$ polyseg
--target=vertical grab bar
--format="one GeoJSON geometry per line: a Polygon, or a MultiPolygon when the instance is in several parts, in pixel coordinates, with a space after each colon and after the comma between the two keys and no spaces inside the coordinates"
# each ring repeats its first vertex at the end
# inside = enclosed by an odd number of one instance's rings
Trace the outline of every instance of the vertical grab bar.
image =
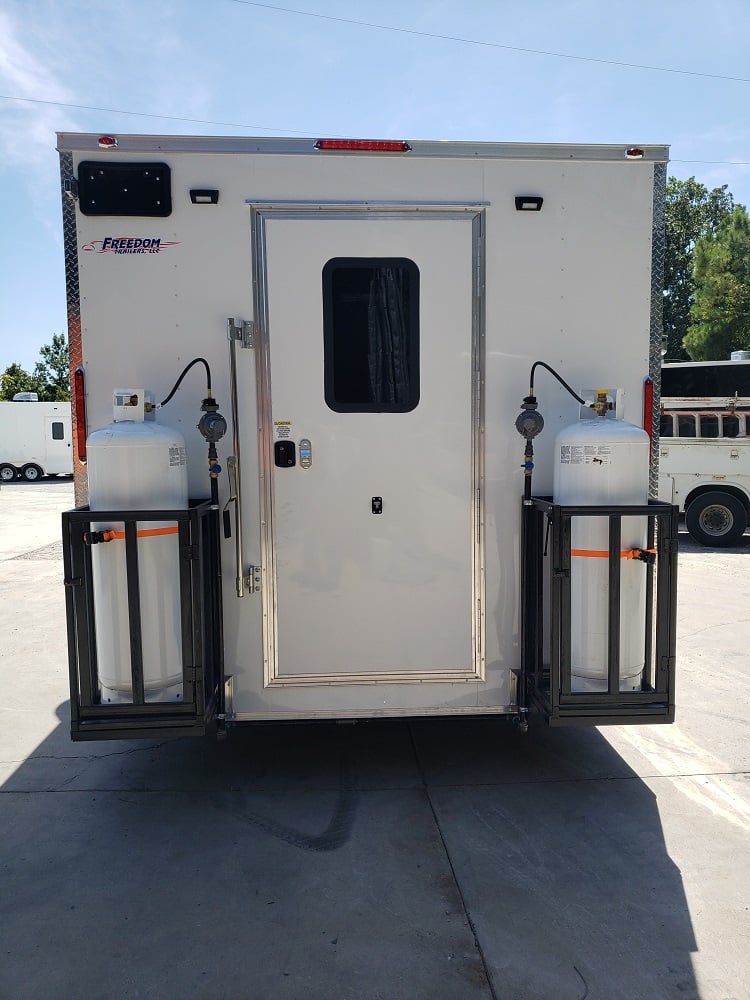
{"type": "Polygon", "coordinates": [[[245,595],[245,582],[242,559],[243,555],[240,455],[236,359],[236,342],[244,336],[244,323],[240,322],[236,324],[234,318],[228,318],[227,323],[227,332],[230,354],[230,382],[233,455],[229,457],[227,463],[230,480],[230,499],[234,500],[235,516],[236,594],[239,599],[245,595]]]}

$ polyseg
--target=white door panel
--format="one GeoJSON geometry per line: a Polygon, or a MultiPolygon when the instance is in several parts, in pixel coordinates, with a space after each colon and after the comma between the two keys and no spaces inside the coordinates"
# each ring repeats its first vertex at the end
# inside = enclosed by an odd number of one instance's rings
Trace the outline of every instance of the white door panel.
{"type": "Polygon", "coordinates": [[[412,216],[383,219],[270,218],[265,222],[266,290],[269,395],[266,433],[295,442],[298,462],[291,468],[272,467],[266,528],[273,565],[267,567],[263,612],[269,634],[266,677],[270,683],[356,682],[362,680],[450,679],[477,675],[476,637],[474,633],[475,567],[472,371],[472,218],[418,219],[412,216]],[[406,259],[417,265],[419,290],[419,403],[408,412],[336,412],[326,403],[322,272],[328,260],[361,258],[406,259]],[[299,442],[306,438],[312,447],[310,468],[300,466],[299,442]],[[382,498],[382,513],[373,513],[374,498],[382,498]]]}

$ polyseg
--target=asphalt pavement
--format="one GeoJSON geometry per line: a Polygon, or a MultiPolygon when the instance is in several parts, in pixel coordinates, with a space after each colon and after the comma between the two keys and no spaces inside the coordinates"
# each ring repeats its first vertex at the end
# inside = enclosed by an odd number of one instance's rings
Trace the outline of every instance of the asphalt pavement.
{"type": "Polygon", "coordinates": [[[0,494],[0,998],[4,1000],[157,998],[167,1000],[527,1000],[747,1000],[750,994],[750,534],[731,550],[702,549],[683,534],[679,563],[677,719],[674,725],[551,730],[536,722],[527,735],[498,719],[382,720],[352,724],[268,725],[235,729],[230,739],[71,743],[59,512],[73,504],[72,482],[51,480],[3,485],[0,494]]]}

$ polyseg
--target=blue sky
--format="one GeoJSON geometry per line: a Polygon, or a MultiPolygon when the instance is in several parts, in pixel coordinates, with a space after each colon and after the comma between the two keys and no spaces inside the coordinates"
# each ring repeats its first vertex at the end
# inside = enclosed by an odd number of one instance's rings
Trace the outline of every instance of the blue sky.
{"type": "Polygon", "coordinates": [[[0,372],[15,360],[30,370],[53,333],[65,330],[66,313],[56,132],[345,136],[418,139],[671,144],[670,174],[682,178],[693,175],[710,187],[726,183],[738,202],[750,206],[750,3],[746,0],[525,0],[379,0],[293,0],[289,6],[222,0],[1,0],[0,13],[0,178],[3,187],[0,226],[0,372]]]}

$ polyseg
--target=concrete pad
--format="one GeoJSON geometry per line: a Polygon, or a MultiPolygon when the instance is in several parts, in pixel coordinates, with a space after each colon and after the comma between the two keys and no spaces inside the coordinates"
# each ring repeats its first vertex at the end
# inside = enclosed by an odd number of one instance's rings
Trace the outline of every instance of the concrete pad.
{"type": "Polygon", "coordinates": [[[420,792],[296,791],[265,793],[248,788],[220,794],[122,791],[72,792],[43,795],[10,794],[4,798],[2,949],[0,996],[40,997],[194,997],[343,998],[411,996],[490,997],[488,981],[428,807],[420,792]]]}
{"type": "Polygon", "coordinates": [[[750,973],[750,827],[749,750],[750,538],[732,550],[714,552],[686,543],[680,556],[677,723],[669,726],[550,730],[536,722],[526,737],[502,719],[381,720],[353,725],[269,725],[237,729],[230,740],[121,741],[71,744],[68,736],[67,660],[59,531],[59,511],[72,504],[72,485],[51,482],[3,488],[0,498],[0,891],[0,997],[29,998],[328,998],[431,1000],[472,997],[613,1000],[745,1000],[750,973]]]}
{"type": "Polygon", "coordinates": [[[376,998],[409,997],[488,998],[492,993],[424,795],[409,791],[350,795],[336,836],[317,840],[336,810],[336,796],[325,792],[193,794],[105,791],[48,795],[9,794],[4,800],[2,925],[4,961],[0,964],[0,996],[26,998],[239,998],[376,998]]]}
{"type": "MultiPolygon", "coordinates": [[[[438,788],[431,793],[449,853],[499,996],[535,997],[606,997],[612,1000],[650,1000],[683,996],[735,1000],[747,996],[749,879],[747,862],[748,826],[703,809],[690,809],[680,781],[642,779],[587,782],[574,787],[566,783],[474,788],[438,788]]],[[[721,779],[728,799],[735,794],[736,777],[721,779]]]]}
{"type": "Polygon", "coordinates": [[[0,531],[0,560],[12,559],[20,555],[25,555],[52,543],[59,544],[60,536],[60,517],[62,510],[73,507],[73,477],[55,477],[33,483],[19,481],[3,484],[0,490],[0,524],[4,525],[0,531]]]}

